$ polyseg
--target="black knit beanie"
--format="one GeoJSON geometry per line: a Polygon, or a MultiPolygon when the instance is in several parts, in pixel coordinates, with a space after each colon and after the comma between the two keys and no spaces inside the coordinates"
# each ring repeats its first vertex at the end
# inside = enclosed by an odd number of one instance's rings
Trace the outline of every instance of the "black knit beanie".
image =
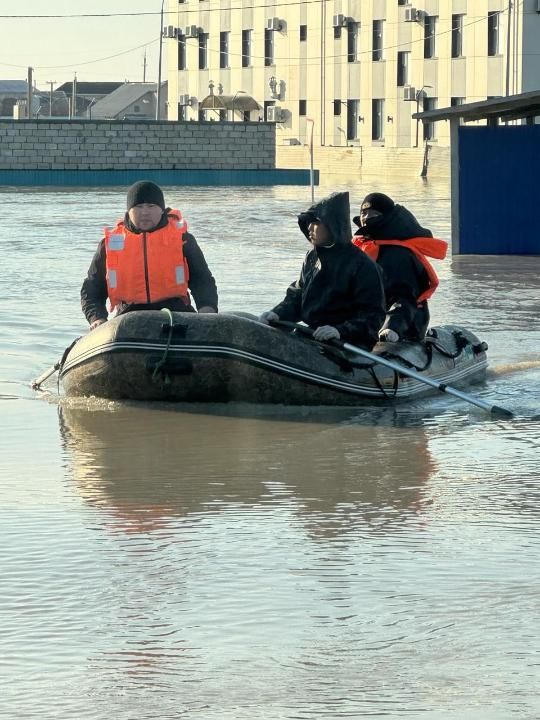
{"type": "Polygon", "coordinates": [[[395,206],[394,202],[391,198],[384,194],[375,192],[367,195],[364,199],[361,205],[361,211],[371,209],[381,213],[383,215],[390,212],[395,206]]]}
{"type": "Polygon", "coordinates": [[[161,189],[156,184],[149,181],[138,181],[129,188],[127,195],[127,211],[139,204],[153,204],[158,206],[165,210],[165,203],[163,193],[161,189]]]}

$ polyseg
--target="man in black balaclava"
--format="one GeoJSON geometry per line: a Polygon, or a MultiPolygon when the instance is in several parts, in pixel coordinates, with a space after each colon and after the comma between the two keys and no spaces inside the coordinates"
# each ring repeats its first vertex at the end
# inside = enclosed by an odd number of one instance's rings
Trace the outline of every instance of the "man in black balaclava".
{"type": "Polygon", "coordinates": [[[130,187],[127,194],[126,213],[123,219],[118,220],[115,229],[105,228],[105,236],[99,244],[81,289],[81,302],[83,311],[92,329],[106,321],[108,316],[107,299],[113,315],[135,310],[167,309],[183,312],[195,312],[191,299],[192,294],[199,313],[218,312],[218,300],[216,284],[195,237],[187,231],[187,224],[180,212],[166,207],[162,190],[152,181],[140,181],[130,187]]]}
{"type": "Polygon", "coordinates": [[[426,256],[443,259],[447,249],[447,243],[432,236],[431,231],[420,226],[412,213],[383,193],[369,193],[362,202],[360,215],[352,220],[359,227],[352,242],[376,261],[383,273],[386,302],[386,318],[379,333],[379,340],[385,342],[397,342],[401,340],[419,341],[424,338],[429,322],[428,298],[433,294],[439,282],[436,273],[426,256]]]}

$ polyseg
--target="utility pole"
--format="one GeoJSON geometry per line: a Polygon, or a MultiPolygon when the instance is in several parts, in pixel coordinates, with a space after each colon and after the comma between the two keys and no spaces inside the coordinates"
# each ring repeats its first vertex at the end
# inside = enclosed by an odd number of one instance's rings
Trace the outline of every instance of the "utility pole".
{"type": "Polygon", "coordinates": [[[146,82],[146,78],[147,60],[147,52],[145,47],[143,62],[143,82],[146,82]]]}
{"type": "Polygon", "coordinates": [[[163,31],[163,26],[164,0],[162,0],[161,6],[160,21],[159,51],[158,72],[157,100],[156,109],[156,120],[160,121],[160,115],[161,107],[160,109],[161,99],[161,82],[162,60],[163,31]]]}
{"type": "Polygon", "coordinates": [[[28,66],[27,85],[28,83],[27,94],[27,114],[28,120],[32,118],[33,91],[33,68],[28,66]]]}
{"type": "Polygon", "coordinates": [[[76,100],[77,94],[77,77],[75,72],[72,88],[72,97],[71,108],[70,119],[76,118],[77,110],[76,100]]]}
{"type": "Polygon", "coordinates": [[[53,117],[53,109],[52,111],[53,105],[53,88],[57,81],[45,81],[47,82],[45,83],[50,85],[50,104],[49,117],[53,117]]]}

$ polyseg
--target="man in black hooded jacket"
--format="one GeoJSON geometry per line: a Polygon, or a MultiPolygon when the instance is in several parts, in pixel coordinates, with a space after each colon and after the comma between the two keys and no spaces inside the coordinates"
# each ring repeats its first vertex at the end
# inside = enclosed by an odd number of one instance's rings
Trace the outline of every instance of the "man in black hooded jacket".
{"type": "Polygon", "coordinates": [[[433,237],[429,229],[423,228],[409,210],[382,193],[370,193],[363,199],[360,215],[352,219],[358,228],[353,242],[374,260],[382,270],[386,303],[386,317],[378,335],[381,341],[396,342],[402,340],[419,341],[424,338],[430,318],[427,300],[431,297],[438,284],[438,277],[426,256],[442,259],[446,256],[447,242],[433,237]]]}
{"type": "Polygon", "coordinates": [[[314,339],[321,341],[339,339],[371,349],[377,341],[378,331],[384,319],[384,298],[381,278],[376,265],[368,256],[353,245],[351,239],[349,195],[345,192],[334,194],[314,205],[297,217],[300,229],[313,246],[306,255],[299,279],[290,285],[283,301],[259,317],[260,321],[270,324],[277,320],[296,322],[300,320],[315,330],[314,339]]]}

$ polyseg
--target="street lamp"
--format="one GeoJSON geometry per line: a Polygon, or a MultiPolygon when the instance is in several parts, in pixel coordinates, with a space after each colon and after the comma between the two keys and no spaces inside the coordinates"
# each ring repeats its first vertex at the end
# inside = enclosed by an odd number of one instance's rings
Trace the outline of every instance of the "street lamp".
{"type": "Polygon", "coordinates": [[[162,58],[163,34],[163,26],[164,4],[165,0],[162,0],[161,6],[160,19],[159,53],[158,70],[157,104],[156,109],[156,120],[160,120],[161,87],[162,58]]]}
{"type": "MultiPolygon", "coordinates": [[[[432,88],[432,86],[426,84],[421,87],[416,94],[416,113],[419,114],[420,99],[422,95],[425,88],[432,88]]],[[[419,147],[419,124],[420,120],[417,116],[416,123],[416,136],[415,147],[419,147]]]]}
{"type": "Polygon", "coordinates": [[[236,98],[239,94],[246,94],[246,91],[240,90],[238,90],[234,95],[231,102],[232,112],[232,121],[234,122],[235,117],[234,112],[235,114],[235,109],[234,105],[236,98]]]}

